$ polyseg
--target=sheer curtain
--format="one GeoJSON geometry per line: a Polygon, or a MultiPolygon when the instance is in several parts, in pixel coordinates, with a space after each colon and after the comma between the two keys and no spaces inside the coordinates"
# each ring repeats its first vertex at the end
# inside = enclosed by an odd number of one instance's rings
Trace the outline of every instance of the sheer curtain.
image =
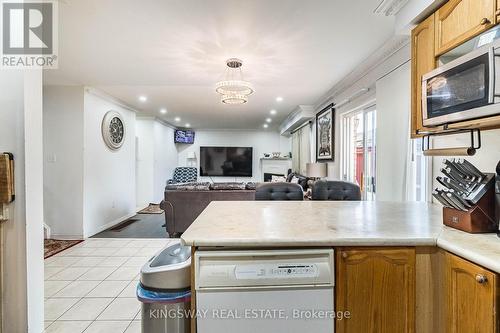
{"type": "Polygon", "coordinates": [[[311,127],[309,123],[307,125],[292,133],[292,170],[301,174],[305,176],[306,170],[306,164],[311,162],[311,127]]]}

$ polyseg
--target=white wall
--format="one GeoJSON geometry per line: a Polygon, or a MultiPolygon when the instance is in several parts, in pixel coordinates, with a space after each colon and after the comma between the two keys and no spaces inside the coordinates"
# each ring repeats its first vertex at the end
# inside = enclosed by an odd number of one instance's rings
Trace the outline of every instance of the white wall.
{"type": "Polygon", "coordinates": [[[43,206],[41,152],[42,133],[41,128],[41,72],[2,71],[0,78],[0,123],[2,127],[0,134],[0,151],[11,152],[15,155],[15,178],[16,200],[9,207],[10,219],[2,224],[2,240],[3,287],[1,300],[2,308],[2,331],[7,333],[28,332],[41,332],[43,328],[43,254],[42,247],[43,235],[42,228],[43,206]]]}
{"type": "MultiPolygon", "coordinates": [[[[260,165],[260,159],[264,153],[279,152],[283,154],[291,151],[290,140],[281,137],[278,132],[270,131],[225,131],[197,130],[195,136],[195,141],[194,145],[177,144],[178,156],[178,162],[180,166],[187,166],[187,154],[191,151],[195,152],[197,159],[197,166],[199,170],[200,146],[232,146],[253,147],[253,177],[211,177],[215,181],[238,181],[247,182],[252,181],[257,182],[262,180],[260,165]]],[[[199,180],[204,181],[210,181],[210,177],[200,177],[199,180]]]]}
{"type": "Polygon", "coordinates": [[[174,140],[174,129],[163,124],[155,120],[154,125],[154,152],[153,181],[153,197],[152,202],[159,203],[163,198],[166,181],[172,177],[174,168],[178,166],[178,155],[174,140]]]}
{"type": "Polygon", "coordinates": [[[84,200],[83,210],[84,230],[84,237],[88,237],[106,229],[127,218],[135,215],[136,206],[135,171],[135,112],[120,105],[108,97],[99,95],[94,91],[86,90],[84,96],[84,168],[83,172],[84,200]],[[102,138],[101,129],[101,123],[104,116],[110,109],[122,114],[126,127],[125,142],[119,150],[113,151],[107,147],[102,138]]]}
{"type": "Polygon", "coordinates": [[[140,209],[145,207],[150,203],[159,203],[163,198],[166,181],[172,177],[173,170],[178,164],[178,155],[176,147],[174,143],[174,129],[152,118],[136,118],[137,159],[136,166],[137,207],[140,209]]]}
{"type": "Polygon", "coordinates": [[[83,144],[84,112],[83,108],[84,90],[83,86],[45,86],[44,91],[44,110],[43,115],[44,137],[44,196],[45,222],[50,228],[52,238],[83,238],[83,144]]]}
{"type": "MultiPolygon", "coordinates": [[[[464,158],[474,164],[477,168],[483,172],[487,172],[494,173],[496,166],[500,159],[500,129],[481,132],[482,144],[482,148],[477,151],[475,156],[465,157],[460,155],[460,158],[464,158]]],[[[470,146],[470,134],[461,134],[459,135],[437,137],[433,139],[432,146],[436,148],[459,147],[470,146]]],[[[440,186],[435,180],[437,176],[441,175],[440,171],[443,159],[453,157],[432,157],[432,166],[433,188],[440,186]]]]}
{"type": "Polygon", "coordinates": [[[376,168],[377,190],[376,197],[378,201],[406,201],[406,190],[408,163],[409,137],[411,88],[410,67],[409,61],[403,65],[377,81],[376,86],[377,121],[376,140],[376,168]]]}
{"type": "MultiPolygon", "coordinates": [[[[345,114],[376,103],[376,82],[378,80],[403,64],[409,61],[410,57],[410,48],[409,41],[404,38],[395,40],[393,48],[388,50],[377,56],[384,58],[380,61],[367,60],[366,63],[374,63],[374,65],[359,73],[353,73],[351,77],[347,77],[335,87],[332,88],[331,93],[321,99],[323,102],[317,105],[316,110],[317,112],[321,111],[324,107],[333,102],[338,103],[342,102],[361,90],[368,87],[369,91],[353,99],[348,103],[336,108],[335,119],[335,161],[328,163],[328,179],[342,179],[340,162],[341,158],[341,124],[343,115],[345,114]]],[[[403,86],[394,91],[394,94],[407,94],[407,87],[403,86]]],[[[316,126],[314,120],[313,125],[313,162],[315,159],[315,137],[314,135],[316,126]]],[[[383,112],[385,111],[377,107],[377,112],[383,112]]],[[[377,182],[385,181],[384,179],[378,179],[377,182]]]]}
{"type": "Polygon", "coordinates": [[[145,119],[137,118],[136,123],[136,203],[137,209],[141,209],[147,206],[151,202],[153,202],[154,192],[154,131],[153,126],[155,121],[152,119],[145,119]]]}

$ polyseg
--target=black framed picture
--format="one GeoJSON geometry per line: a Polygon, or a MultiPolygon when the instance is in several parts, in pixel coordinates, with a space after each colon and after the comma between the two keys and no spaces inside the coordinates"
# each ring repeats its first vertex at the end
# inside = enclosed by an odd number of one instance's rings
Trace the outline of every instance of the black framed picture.
{"type": "Polygon", "coordinates": [[[330,104],[321,111],[316,114],[316,161],[334,161],[335,127],[335,112],[334,105],[330,104]]]}

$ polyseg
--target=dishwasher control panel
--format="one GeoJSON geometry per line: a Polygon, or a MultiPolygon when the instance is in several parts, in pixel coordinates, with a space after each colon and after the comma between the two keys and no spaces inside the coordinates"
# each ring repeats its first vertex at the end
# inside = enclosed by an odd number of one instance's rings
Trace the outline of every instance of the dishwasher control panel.
{"type": "Polygon", "coordinates": [[[330,287],[334,285],[335,274],[334,269],[334,250],[330,248],[324,249],[312,249],[240,250],[197,250],[194,255],[195,285],[196,290],[220,290],[228,288],[254,288],[278,286],[279,288],[286,287],[317,286],[330,287]]]}
{"type": "Polygon", "coordinates": [[[318,277],[318,267],[314,264],[255,264],[257,265],[240,264],[235,267],[235,277],[239,280],[271,278],[308,278],[318,277]]]}

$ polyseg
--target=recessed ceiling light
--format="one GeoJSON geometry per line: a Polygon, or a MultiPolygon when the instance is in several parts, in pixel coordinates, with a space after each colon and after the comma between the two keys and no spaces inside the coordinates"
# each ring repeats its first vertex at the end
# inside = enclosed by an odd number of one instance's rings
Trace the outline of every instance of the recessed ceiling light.
{"type": "Polygon", "coordinates": [[[162,108],[161,110],[160,108],[160,113],[162,114],[166,114],[167,113],[167,109],[166,108],[162,108]]]}
{"type": "Polygon", "coordinates": [[[147,97],[143,95],[142,95],[138,97],[139,101],[144,102],[148,101],[147,100],[147,97]]]}
{"type": "Polygon", "coordinates": [[[263,124],[263,128],[268,128],[268,124],[263,124]]]}
{"type": "Polygon", "coordinates": [[[267,118],[266,121],[267,123],[271,123],[272,121],[272,119],[271,118],[267,118]]]}
{"type": "Polygon", "coordinates": [[[185,126],[186,127],[188,128],[191,127],[190,123],[186,123],[185,126]]]}
{"type": "Polygon", "coordinates": [[[271,109],[273,110],[270,110],[270,114],[272,115],[276,115],[277,111],[275,109],[271,109]]]}
{"type": "Polygon", "coordinates": [[[173,119],[177,122],[180,122],[181,120],[181,118],[180,117],[176,117],[173,119]]]}
{"type": "Polygon", "coordinates": [[[276,98],[277,103],[278,102],[282,102],[283,101],[283,97],[280,97],[280,96],[276,98]]]}

